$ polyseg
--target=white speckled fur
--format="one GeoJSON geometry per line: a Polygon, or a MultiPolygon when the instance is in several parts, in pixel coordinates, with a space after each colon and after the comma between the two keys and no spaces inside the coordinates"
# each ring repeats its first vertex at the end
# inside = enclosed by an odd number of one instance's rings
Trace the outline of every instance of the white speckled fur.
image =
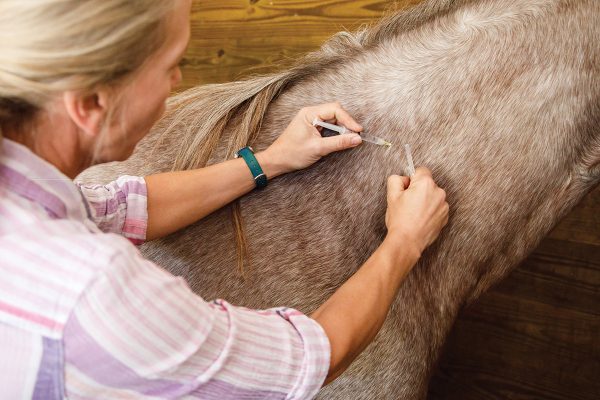
{"type": "MultiPolygon", "coordinates": [[[[257,150],[266,147],[302,106],[338,100],[370,131],[397,144],[411,143],[415,162],[430,167],[441,186],[447,189],[452,221],[407,278],[379,336],[353,366],[333,384],[322,391],[322,399],[417,399],[426,397],[427,383],[445,338],[460,308],[505,276],[600,179],[600,1],[526,0],[428,1],[397,16],[385,32],[367,39],[368,32],[337,35],[321,54],[353,49],[343,62],[319,68],[285,86],[269,106],[254,145],[257,150]]],[[[331,156],[306,171],[277,178],[266,190],[253,193],[240,200],[251,254],[244,281],[235,268],[234,239],[228,211],[224,209],[183,231],[143,247],[144,254],[175,273],[185,276],[193,289],[207,299],[222,297],[247,307],[291,306],[310,313],[363,263],[384,237],[385,179],[391,173],[403,173],[402,146],[386,149],[364,144],[360,148],[331,156]]],[[[201,87],[181,96],[187,113],[173,114],[138,149],[126,163],[96,167],[82,175],[86,181],[106,181],[122,173],[146,173],[169,169],[177,155],[190,148],[193,152],[207,134],[195,121],[207,118],[248,83],[201,87]],[[179,123],[160,146],[157,157],[147,158],[158,134],[171,122],[179,123]]],[[[225,135],[211,162],[221,159],[231,138],[225,135]]],[[[234,128],[243,116],[239,115],[228,125],[234,128]]],[[[264,79],[276,82],[283,74],[264,79]]]]}

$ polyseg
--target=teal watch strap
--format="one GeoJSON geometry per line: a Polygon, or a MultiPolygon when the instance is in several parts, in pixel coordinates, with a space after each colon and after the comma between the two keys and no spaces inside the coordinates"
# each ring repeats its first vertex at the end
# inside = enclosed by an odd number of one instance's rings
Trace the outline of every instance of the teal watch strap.
{"type": "Polygon", "coordinates": [[[242,157],[245,161],[249,168],[253,176],[257,188],[264,188],[268,184],[267,178],[254,155],[254,150],[248,146],[241,149],[235,153],[235,158],[242,157]]]}

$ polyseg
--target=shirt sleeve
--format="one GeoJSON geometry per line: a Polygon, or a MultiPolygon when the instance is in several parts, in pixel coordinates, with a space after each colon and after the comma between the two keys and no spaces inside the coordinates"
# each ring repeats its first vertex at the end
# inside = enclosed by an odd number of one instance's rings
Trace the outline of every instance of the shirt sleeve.
{"type": "Polygon", "coordinates": [[[181,277],[176,277],[142,257],[135,247],[130,245],[132,252],[121,252],[112,259],[111,265],[85,292],[64,328],[65,370],[67,398],[126,398],[144,396],[164,398],[239,399],[312,399],[323,384],[329,368],[330,348],[328,338],[318,323],[296,310],[285,308],[254,310],[233,306],[222,299],[208,303],[192,292],[181,277]]]}
{"type": "Polygon", "coordinates": [[[83,196],[88,203],[92,219],[101,230],[108,233],[117,233],[127,238],[137,246],[146,240],[147,221],[148,217],[147,210],[147,192],[145,180],[141,177],[129,176],[121,176],[117,180],[105,185],[91,185],[77,184],[83,196]]]}

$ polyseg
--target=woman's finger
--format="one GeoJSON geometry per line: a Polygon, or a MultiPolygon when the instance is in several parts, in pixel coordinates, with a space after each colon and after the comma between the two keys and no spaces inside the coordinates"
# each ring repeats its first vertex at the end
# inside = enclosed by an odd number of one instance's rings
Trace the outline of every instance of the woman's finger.
{"type": "Polygon", "coordinates": [[[338,135],[330,137],[327,137],[320,139],[320,156],[325,156],[333,152],[338,151],[349,149],[358,146],[362,141],[359,135],[355,134],[346,134],[342,135],[338,135]]]}
{"type": "Polygon", "coordinates": [[[428,178],[432,179],[432,174],[431,172],[428,168],[424,167],[420,167],[416,168],[414,176],[412,178],[411,182],[416,180],[419,181],[419,180],[428,178]]]}
{"type": "Polygon", "coordinates": [[[392,175],[388,177],[387,184],[387,197],[388,205],[395,201],[406,188],[407,186],[407,182],[408,178],[402,176],[396,175],[392,175]]]}
{"type": "Polygon", "coordinates": [[[311,107],[307,109],[306,119],[312,124],[313,120],[317,118],[323,121],[332,121],[337,124],[344,126],[353,131],[358,132],[362,131],[363,127],[359,124],[349,115],[347,111],[342,108],[340,104],[336,102],[337,103],[329,103],[311,107]]]}

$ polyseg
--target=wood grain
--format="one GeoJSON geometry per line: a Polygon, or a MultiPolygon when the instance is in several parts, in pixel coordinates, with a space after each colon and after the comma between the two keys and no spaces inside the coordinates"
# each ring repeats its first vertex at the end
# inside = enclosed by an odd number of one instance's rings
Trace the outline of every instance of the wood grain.
{"type": "Polygon", "coordinates": [[[599,339],[600,313],[598,307],[600,279],[600,246],[547,238],[530,258],[506,280],[485,295],[474,305],[463,312],[447,342],[446,349],[430,386],[430,399],[596,399],[600,398],[600,345],[599,339]]]}
{"type": "MultiPolygon", "coordinates": [[[[430,399],[599,399],[600,392],[600,187],[584,199],[550,234],[531,257],[512,273],[510,277],[482,297],[478,302],[462,313],[448,341],[430,388],[430,399]]],[[[183,63],[184,81],[181,90],[201,84],[232,81],[259,72],[269,72],[278,68],[275,64],[316,49],[331,35],[341,30],[354,30],[362,24],[376,20],[390,7],[402,8],[419,0],[390,1],[380,0],[249,0],[195,0],[193,5],[192,38],[183,63]]]]}
{"type": "Polygon", "coordinates": [[[362,24],[377,20],[389,7],[404,7],[418,2],[418,0],[404,0],[397,3],[383,0],[342,1],[338,0],[266,1],[209,0],[203,1],[196,0],[193,4],[192,17],[192,37],[183,64],[184,81],[181,90],[198,84],[224,82],[238,79],[249,74],[248,68],[260,68],[260,72],[271,72],[278,68],[274,64],[281,62],[319,48],[322,43],[333,34],[342,30],[354,30],[362,24]]]}

